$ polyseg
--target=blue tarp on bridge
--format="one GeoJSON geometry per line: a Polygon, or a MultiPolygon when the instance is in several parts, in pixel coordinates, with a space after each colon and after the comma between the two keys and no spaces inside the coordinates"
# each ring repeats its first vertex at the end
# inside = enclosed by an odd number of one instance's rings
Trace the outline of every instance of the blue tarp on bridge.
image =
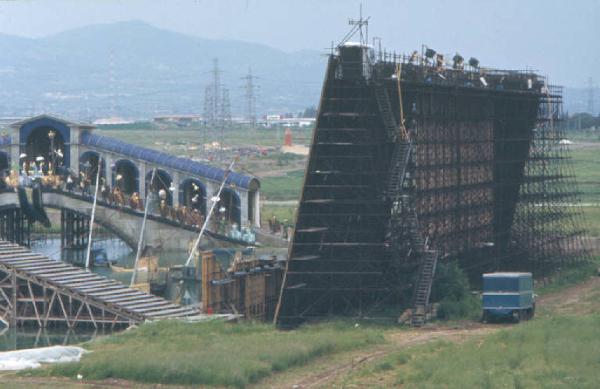
{"type": "MultiPolygon", "coordinates": [[[[85,130],[81,135],[81,144],[127,156],[131,158],[140,160],[155,164],[165,168],[170,168],[188,173],[193,176],[197,176],[220,182],[224,178],[225,170],[199,162],[184,158],[177,157],[170,154],[147,148],[131,144],[112,138],[95,134],[85,130]]],[[[258,185],[258,181],[255,177],[234,172],[230,172],[226,183],[243,188],[248,189],[253,179],[258,185]]]]}

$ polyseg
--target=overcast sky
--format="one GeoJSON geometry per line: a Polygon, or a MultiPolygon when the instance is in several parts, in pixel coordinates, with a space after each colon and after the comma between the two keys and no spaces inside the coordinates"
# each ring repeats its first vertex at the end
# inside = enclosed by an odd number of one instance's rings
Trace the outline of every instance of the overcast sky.
{"type": "Polygon", "coordinates": [[[551,81],[569,86],[586,86],[588,77],[593,76],[596,84],[600,84],[600,0],[454,0],[450,1],[428,0],[179,0],[0,0],[0,32],[29,37],[39,37],[85,25],[130,20],[142,20],[159,27],[206,38],[243,40],[260,43],[288,51],[307,49],[320,50],[341,38],[348,29],[347,18],[358,15],[359,4],[363,3],[363,13],[371,17],[369,35],[382,37],[384,47],[402,52],[410,52],[424,43],[439,51],[451,54],[457,51],[467,58],[473,56],[479,58],[483,66],[520,69],[531,68],[539,70],[550,76],[551,81]]]}

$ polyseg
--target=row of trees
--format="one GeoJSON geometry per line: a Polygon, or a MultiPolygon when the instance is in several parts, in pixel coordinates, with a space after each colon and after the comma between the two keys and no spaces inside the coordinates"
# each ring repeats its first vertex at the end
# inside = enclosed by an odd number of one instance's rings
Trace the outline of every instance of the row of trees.
{"type": "Polygon", "coordinates": [[[563,122],[564,128],[567,130],[573,130],[596,129],[600,129],[600,115],[594,116],[588,113],[577,113],[572,115],[567,114],[563,122]]]}

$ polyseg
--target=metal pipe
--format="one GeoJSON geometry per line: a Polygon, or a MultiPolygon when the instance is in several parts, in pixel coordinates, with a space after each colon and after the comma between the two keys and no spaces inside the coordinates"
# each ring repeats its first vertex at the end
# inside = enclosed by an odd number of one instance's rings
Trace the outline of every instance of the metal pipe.
{"type": "Polygon", "coordinates": [[[216,195],[212,199],[212,204],[210,209],[206,216],[205,220],[201,229],[198,237],[193,245],[189,256],[184,266],[189,266],[193,258],[195,252],[200,242],[206,228],[218,201],[219,201],[220,195],[224,187],[229,174],[238,158],[237,156],[230,164],[228,168],[224,174],[223,180],[216,195]]]}
{"type": "Polygon", "coordinates": [[[149,208],[149,200],[148,202],[150,192],[152,191],[152,187],[154,180],[156,174],[157,168],[154,168],[152,174],[150,182],[150,190],[146,194],[144,215],[140,232],[137,249],[131,281],[130,286],[134,286],[137,272],[138,262],[140,258],[143,243],[143,239],[147,217],[148,212],[149,208]]]}
{"type": "Polygon", "coordinates": [[[87,270],[89,267],[91,250],[92,242],[93,227],[97,202],[98,191],[100,174],[101,170],[100,162],[99,160],[97,171],[95,186],[94,200],[93,202],[92,213],[91,215],[89,229],[88,244],[86,256],[85,267],[87,270]]]}

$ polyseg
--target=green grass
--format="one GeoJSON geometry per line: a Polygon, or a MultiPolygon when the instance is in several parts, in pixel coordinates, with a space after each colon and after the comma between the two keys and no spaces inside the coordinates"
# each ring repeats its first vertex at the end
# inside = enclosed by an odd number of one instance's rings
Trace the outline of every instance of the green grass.
{"type": "Polygon", "coordinates": [[[582,207],[582,211],[586,229],[587,229],[590,236],[596,237],[600,237],[600,207],[585,206],[587,207],[582,207]]]}
{"type": "Polygon", "coordinates": [[[579,189],[582,193],[582,201],[587,202],[600,203],[600,142],[597,147],[574,148],[571,152],[573,168],[577,178],[579,189]]]}
{"type": "Polygon", "coordinates": [[[600,266],[600,258],[596,257],[588,262],[582,262],[570,265],[562,269],[558,269],[550,276],[551,282],[547,285],[535,288],[535,293],[539,295],[556,292],[583,282],[591,277],[591,276],[596,275],[598,267],[600,266]]]}
{"type": "MultiPolygon", "coordinates": [[[[149,147],[162,149],[155,142],[177,145],[196,144],[207,142],[217,141],[221,139],[220,131],[212,129],[205,129],[196,125],[190,127],[160,126],[147,122],[115,126],[100,126],[98,130],[100,134],[117,138],[127,142],[149,147]]],[[[239,145],[281,146],[283,144],[284,128],[260,128],[252,130],[244,126],[238,126],[224,131],[225,144],[229,146],[239,145]]],[[[293,142],[297,144],[309,143],[312,132],[312,128],[293,128],[293,142]]]]}
{"type": "Polygon", "coordinates": [[[269,200],[298,200],[303,182],[304,170],[298,170],[296,171],[290,172],[283,176],[271,177],[266,177],[261,180],[261,190],[263,195],[269,200]]]}
{"type": "Polygon", "coordinates": [[[437,342],[411,349],[398,351],[356,373],[346,381],[347,387],[377,387],[430,388],[554,388],[596,388],[600,379],[600,371],[597,367],[600,360],[600,337],[597,332],[600,325],[600,314],[589,316],[568,316],[536,319],[485,337],[474,339],[464,343],[437,342]]]}
{"type": "Polygon", "coordinates": [[[266,222],[274,216],[280,221],[282,222],[287,219],[289,223],[295,223],[294,214],[297,206],[279,205],[273,205],[269,204],[267,205],[263,205],[261,211],[262,219],[266,222]]]}
{"type": "Polygon", "coordinates": [[[307,363],[316,357],[383,342],[383,329],[374,327],[354,327],[352,323],[334,322],[302,327],[288,332],[275,330],[271,325],[251,323],[231,324],[220,322],[197,323],[193,324],[167,321],[142,325],[134,330],[111,336],[92,342],[86,346],[93,352],[85,355],[79,363],[60,364],[32,373],[72,377],[81,374],[86,380],[116,378],[151,383],[244,387],[276,372],[307,363]]]}

